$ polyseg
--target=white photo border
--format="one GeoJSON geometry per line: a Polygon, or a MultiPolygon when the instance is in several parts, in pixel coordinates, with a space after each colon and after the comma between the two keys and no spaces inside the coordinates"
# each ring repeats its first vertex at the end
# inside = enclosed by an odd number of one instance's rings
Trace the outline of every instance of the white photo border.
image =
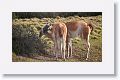
{"type": "Polygon", "coordinates": [[[1,4],[0,11],[1,13],[0,18],[2,19],[0,25],[0,30],[1,34],[0,35],[2,38],[0,42],[0,60],[0,73],[7,74],[114,74],[115,71],[114,66],[114,5],[112,0],[69,0],[1,0],[0,6],[1,4]],[[12,62],[12,12],[102,12],[102,62],[12,62]]]}

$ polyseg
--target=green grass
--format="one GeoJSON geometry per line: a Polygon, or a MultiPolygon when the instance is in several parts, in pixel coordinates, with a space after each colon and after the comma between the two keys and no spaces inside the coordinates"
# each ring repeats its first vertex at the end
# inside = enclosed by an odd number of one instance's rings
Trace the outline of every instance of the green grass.
{"type": "Polygon", "coordinates": [[[18,26],[20,25],[29,27],[30,26],[34,26],[38,31],[45,25],[48,21],[52,23],[58,21],[58,20],[64,22],[66,22],[76,20],[88,21],[92,22],[92,23],[97,26],[94,26],[94,29],[90,36],[90,42],[91,46],[90,51],[90,56],[88,60],[84,59],[86,58],[86,55],[87,51],[83,45],[83,41],[81,39],[77,38],[73,40],[73,57],[65,60],[62,57],[61,59],[61,55],[59,55],[59,59],[56,59],[54,54],[53,53],[53,49],[50,48],[53,46],[53,42],[48,38],[45,36],[44,35],[41,39],[45,42],[46,42],[47,47],[46,48],[46,53],[42,54],[44,53],[36,53],[30,54],[33,56],[29,56],[17,55],[19,53],[14,53],[13,51],[12,60],[14,62],[101,62],[102,60],[102,17],[100,14],[99,16],[83,17],[75,16],[65,17],[67,18],[62,17],[56,18],[58,17],[54,18],[44,18],[40,19],[36,18],[26,19],[14,19],[13,21],[13,25],[18,25],[18,26]]]}

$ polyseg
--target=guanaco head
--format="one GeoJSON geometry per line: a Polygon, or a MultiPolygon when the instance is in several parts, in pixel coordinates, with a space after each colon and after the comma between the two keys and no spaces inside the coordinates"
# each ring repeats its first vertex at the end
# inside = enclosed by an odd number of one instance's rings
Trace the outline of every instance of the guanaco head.
{"type": "Polygon", "coordinates": [[[42,37],[42,35],[46,35],[50,33],[51,33],[52,27],[52,25],[47,23],[43,28],[41,28],[39,35],[39,37],[42,37]]]}

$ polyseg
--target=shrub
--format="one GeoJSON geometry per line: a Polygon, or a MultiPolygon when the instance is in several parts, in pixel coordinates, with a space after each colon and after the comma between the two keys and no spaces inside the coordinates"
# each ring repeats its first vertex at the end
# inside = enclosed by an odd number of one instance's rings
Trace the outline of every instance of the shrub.
{"type": "Polygon", "coordinates": [[[37,54],[35,53],[40,54],[45,53],[45,46],[46,48],[45,44],[47,44],[42,40],[39,38],[39,32],[35,26],[31,25],[32,26],[18,24],[17,25],[13,25],[12,28],[12,48],[13,50],[12,51],[16,53],[18,55],[26,55],[33,56],[37,54]]]}

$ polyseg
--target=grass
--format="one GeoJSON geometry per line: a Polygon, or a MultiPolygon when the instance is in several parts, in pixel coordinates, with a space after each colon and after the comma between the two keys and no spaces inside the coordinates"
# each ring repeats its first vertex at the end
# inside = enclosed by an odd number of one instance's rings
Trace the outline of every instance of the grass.
{"type": "Polygon", "coordinates": [[[52,49],[53,47],[53,43],[50,39],[45,36],[44,35],[41,39],[47,43],[48,47],[46,47],[46,53],[42,54],[44,53],[37,53],[37,54],[35,53],[33,57],[29,56],[17,55],[17,53],[13,52],[12,57],[12,61],[15,62],[101,62],[102,60],[102,16],[100,15],[97,16],[83,17],[75,16],[65,17],[67,18],[62,17],[58,17],[58,16],[55,18],[44,18],[40,19],[36,18],[26,19],[14,19],[13,21],[13,25],[17,25],[20,26],[18,25],[29,26],[27,27],[31,26],[35,26],[38,31],[44,26],[47,22],[53,23],[57,21],[67,22],[70,21],[77,20],[88,21],[92,22],[92,23],[97,26],[94,26],[94,29],[90,36],[90,42],[91,46],[90,51],[90,56],[88,60],[84,59],[86,58],[86,54],[87,52],[83,44],[83,41],[79,38],[74,39],[73,42],[73,57],[65,60],[61,58],[61,54],[59,54],[59,59],[56,59],[52,49]]]}

